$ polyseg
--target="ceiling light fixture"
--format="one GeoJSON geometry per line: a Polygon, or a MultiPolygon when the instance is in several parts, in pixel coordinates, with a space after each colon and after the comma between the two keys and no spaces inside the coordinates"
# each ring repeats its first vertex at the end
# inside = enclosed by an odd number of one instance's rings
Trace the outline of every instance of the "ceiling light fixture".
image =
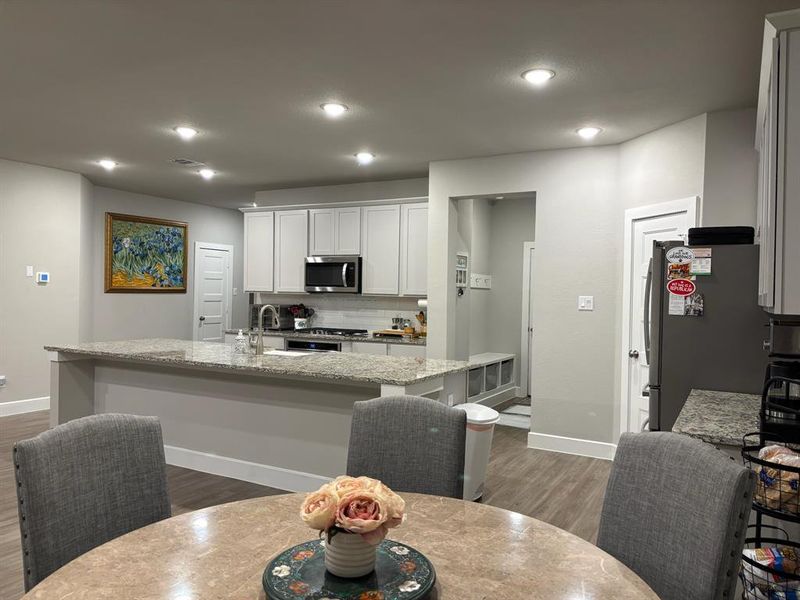
{"type": "Polygon", "coordinates": [[[577,134],[584,139],[588,140],[592,139],[600,133],[603,132],[601,128],[590,126],[585,126],[587,127],[582,127],[576,130],[577,134]]]}
{"type": "Polygon", "coordinates": [[[207,180],[211,179],[215,176],[216,172],[209,168],[204,168],[199,170],[199,172],[200,176],[207,180]]]}
{"type": "Polygon", "coordinates": [[[540,86],[545,84],[555,77],[556,73],[552,70],[548,69],[537,68],[528,70],[522,73],[522,78],[534,85],[540,86]]]}
{"type": "Polygon", "coordinates": [[[331,102],[327,103],[320,104],[321,109],[326,113],[326,115],[332,118],[337,118],[343,115],[343,114],[350,109],[345,105],[340,103],[331,102]]]}
{"type": "Polygon", "coordinates": [[[355,156],[359,165],[367,165],[373,162],[375,158],[375,155],[369,152],[363,151],[362,152],[358,152],[355,156]]]}
{"type": "Polygon", "coordinates": [[[102,159],[97,161],[99,165],[108,171],[112,171],[116,167],[118,163],[110,159],[102,159]]]}
{"type": "Polygon", "coordinates": [[[189,141],[199,133],[196,129],[186,126],[177,126],[173,129],[182,139],[189,141]]]}

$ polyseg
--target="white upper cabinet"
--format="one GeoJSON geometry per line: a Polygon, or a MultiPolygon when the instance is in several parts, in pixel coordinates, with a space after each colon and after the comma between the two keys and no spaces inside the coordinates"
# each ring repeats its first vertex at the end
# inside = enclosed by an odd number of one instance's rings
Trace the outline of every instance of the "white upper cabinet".
{"type": "Polygon", "coordinates": [[[273,292],[274,274],[274,213],[270,212],[244,213],[244,290],[248,292],[273,292]]]}
{"type": "Polygon", "coordinates": [[[397,295],[399,291],[400,226],[400,206],[396,205],[362,207],[361,219],[362,223],[362,293],[367,294],[397,295]]]}
{"type": "Polygon", "coordinates": [[[358,207],[345,207],[334,209],[334,243],[336,255],[359,255],[361,251],[361,209],[358,207]]]}
{"type": "Polygon", "coordinates": [[[308,243],[308,210],[303,210],[275,211],[275,292],[304,292],[305,284],[305,259],[307,255],[308,243]]]}
{"type": "Polygon", "coordinates": [[[322,255],[331,255],[335,254],[334,234],[334,209],[314,209],[309,211],[309,255],[315,256],[322,255]]]}
{"type": "Polygon", "coordinates": [[[400,278],[400,291],[401,295],[425,296],[427,292],[427,265],[428,207],[427,203],[401,204],[400,278]]]}
{"type": "Polygon", "coordinates": [[[357,207],[343,207],[345,208],[313,209],[309,211],[309,254],[314,256],[323,255],[360,255],[360,246],[361,230],[360,225],[361,209],[357,207]]]}
{"type": "Polygon", "coordinates": [[[790,11],[779,15],[774,27],[768,18],[766,29],[767,42],[764,46],[757,124],[757,144],[760,155],[758,192],[757,235],[760,248],[759,303],[770,312],[777,315],[800,315],[800,269],[797,262],[800,255],[800,236],[793,235],[800,227],[800,169],[795,168],[800,151],[800,28],[800,11],[790,11]]]}

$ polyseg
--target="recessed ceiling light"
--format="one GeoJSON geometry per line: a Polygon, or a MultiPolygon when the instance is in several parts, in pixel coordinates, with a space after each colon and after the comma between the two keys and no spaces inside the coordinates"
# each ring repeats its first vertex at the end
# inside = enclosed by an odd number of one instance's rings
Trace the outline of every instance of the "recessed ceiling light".
{"type": "Polygon", "coordinates": [[[367,165],[374,161],[375,155],[369,152],[363,151],[359,152],[355,155],[357,162],[361,165],[367,165]]]}
{"type": "Polygon", "coordinates": [[[336,118],[341,116],[350,109],[345,105],[340,103],[331,102],[329,103],[324,103],[320,105],[323,111],[330,117],[336,118]]]}
{"type": "Polygon", "coordinates": [[[579,136],[583,138],[588,140],[593,138],[601,132],[603,132],[601,128],[590,126],[586,126],[588,127],[583,127],[576,130],[579,136]]]}
{"type": "Polygon", "coordinates": [[[546,83],[555,77],[556,73],[549,69],[536,68],[523,72],[522,76],[525,80],[534,85],[540,86],[546,83]]]}
{"type": "Polygon", "coordinates": [[[200,176],[207,180],[208,180],[212,179],[215,175],[216,173],[212,169],[206,168],[204,168],[199,170],[199,172],[200,176]]]}
{"type": "Polygon", "coordinates": [[[185,140],[189,140],[196,136],[199,132],[195,129],[187,126],[175,126],[174,130],[181,138],[185,140]]]}
{"type": "Polygon", "coordinates": [[[117,165],[117,162],[114,161],[110,159],[102,159],[97,162],[101,166],[105,169],[109,171],[113,170],[117,165]]]}

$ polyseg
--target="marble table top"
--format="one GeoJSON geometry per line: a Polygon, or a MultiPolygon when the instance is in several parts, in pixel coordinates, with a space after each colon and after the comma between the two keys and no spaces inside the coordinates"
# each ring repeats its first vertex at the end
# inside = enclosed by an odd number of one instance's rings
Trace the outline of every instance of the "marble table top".
{"type": "Polygon", "coordinates": [[[672,431],[694,437],[718,446],[729,446],[742,447],[742,436],[759,430],[759,414],[761,399],[760,395],[692,389],[673,427],[672,431]]]}
{"type": "Polygon", "coordinates": [[[310,353],[304,356],[246,355],[234,354],[232,344],[155,338],[109,342],[94,342],[71,345],[45,346],[45,350],[108,360],[115,360],[171,366],[240,372],[248,374],[332,380],[348,382],[382,384],[405,386],[468,370],[468,362],[458,361],[389,356],[376,356],[358,353],[310,353]]]}
{"type": "MultiPolygon", "coordinates": [[[[265,600],[260,577],[270,559],[286,548],[317,536],[301,522],[298,513],[304,494],[288,494],[225,504],[173,517],[125,535],[92,550],[59,569],[24,596],[25,600],[93,599],[207,600],[218,599],[265,600]]],[[[486,505],[433,496],[402,494],[406,501],[407,522],[391,532],[391,538],[413,546],[427,556],[437,571],[437,584],[432,597],[441,600],[572,600],[577,599],[658,600],[650,588],[631,570],[595,546],[563,530],[522,515],[486,505]]]]}

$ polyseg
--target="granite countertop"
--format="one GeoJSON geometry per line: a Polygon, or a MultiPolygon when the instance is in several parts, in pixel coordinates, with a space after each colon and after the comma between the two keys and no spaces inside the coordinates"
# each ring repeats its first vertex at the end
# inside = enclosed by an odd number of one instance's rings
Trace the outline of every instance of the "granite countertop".
{"type": "Polygon", "coordinates": [[[759,430],[759,415],[761,400],[760,395],[692,389],[671,431],[694,437],[715,445],[742,447],[742,439],[745,434],[759,430]]]}
{"type": "MultiPolygon", "coordinates": [[[[376,338],[371,335],[365,336],[347,335],[343,336],[339,335],[334,335],[316,334],[293,330],[265,330],[264,335],[269,336],[289,337],[294,338],[301,339],[305,338],[319,340],[346,341],[353,341],[371,343],[377,343],[400,344],[426,346],[426,337],[410,338],[393,337],[385,338],[376,338]]],[[[227,334],[237,334],[239,329],[229,329],[224,331],[227,334]]],[[[251,331],[258,331],[250,329],[242,329],[245,334],[251,331]]]]}
{"type": "Polygon", "coordinates": [[[468,368],[468,362],[446,360],[388,356],[376,356],[358,353],[311,353],[301,356],[240,355],[234,354],[232,345],[215,342],[197,342],[184,340],[156,338],[110,342],[97,342],[59,346],[45,346],[45,350],[111,360],[239,372],[250,374],[332,380],[347,382],[399,385],[408,385],[454,373],[465,372],[468,368]]]}

